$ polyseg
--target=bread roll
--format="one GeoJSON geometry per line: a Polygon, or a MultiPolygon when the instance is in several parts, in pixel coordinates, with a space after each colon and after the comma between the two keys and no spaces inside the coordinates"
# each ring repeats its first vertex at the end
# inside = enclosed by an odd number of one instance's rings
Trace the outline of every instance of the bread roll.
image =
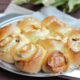
{"type": "Polygon", "coordinates": [[[80,65],[80,29],[78,28],[74,28],[70,33],[68,37],[68,42],[67,43],[69,48],[74,54],[73,53],[74,57],[74,63],[75,61],[76,65],[80,65]]]}
{"type": "Polygon", "coordinates": [[[0,41],[4,39],[13,32],[14,29],[15,28],[10,25],[6,25],[8,26],[4,26],[3,28],[0,28],[0,41]]]}
{"type": "Polygon", "coordinates": [[[70,33],[68,37],[68,46],[72,51],[77,53],[80,52],[80,29],[76,28],[78,29],[74,28],[76,29],[73,29],[70,33]]]}
{"type": "Polygon", "coordinates": [[[27,61],[27,58],[28,54],[26,50],[25,56],[26,55],[27,55],[24,60],[24,58],[20,59],[22,60],[17,60],[15,63],[16,67],[21,71],[29,73],[38,73],[41,69],[41,67],[43,63],[46,53],[46,51],[44,50],[45,49],[40,46],[38,44],[36,47],[36,52],[34,49],[33,53],[34,51],[33,55],[34,54],[33,56],[31,50],[29,50],[30,52],[28,53],[32,55],[32,57],[30,56],[29,55],[30,59],[29,57],[27,61]]]}
{"type": "Polygon", "coordinates": [[[76,66],[75,65],[73,57],[73,53],[69,50],[67,48],[61,41],[49,40],[46,41],[46,40],[39,42],[43,47],[44,45],[44,47],[47,51],[46,59],[45,60],[43,65],[42,66],[42,70],[45,72],[51,72],[55,74],[56,73],[60,73],[65,72],[71,69],[74,69],[72,68],[76,66]]]}
{"type": "Polygon", "coordinates": [[[62,53],[58,51],[54,51],[54,52],[50,54],[47,58],[46,63],[43,64],[42,68],[44,72],[51,72],[55,74],[56,73],[61,73],[67,71],[68,65],[68,64],[67,60],[63,54],[64,53],[62,53]]]}
{"type": "Polygon", "coordinates": [[[45,29],[47,28],[43,28],[32,32],[29,32],[25,33],[25,35],[32,43],[36,43],[40,40],[45,40],[43,39],[50,38],[51,37],[49,33],[50,33],[49,30],[45,29]]]}
{"type": "Polygon", "coordinates": [[[0,36],[1,34],[0,39],[0,59],[6,62],[10,63],[14,63],[14,60],[12,54],[15,52],[12,52],[13,47],[17,44],[16,39],[17,35],[21,34],[20,33],[18,28],[11,25],[9,25],[5,26],[5,27],[0,29],[0,36]]]}
{"type": "Polygon", "coordinates": [[[54,39],[59,40],[60,40],[64,37],[68,35],[68,34],[72,29],[73,28],[69,27],[70,26],[65,23],[56,18],[57,17],[51,16],[49,16],[42,21],[42,26],[43,26],[50,30],[50,32],[54,39]]]}
{"type": "Polygon", "coordinates": [[[17,26],[20,28],[23,33],[30,32],[34,31],[41,28],[41,22],[38,20],[32,17],[28,17],[28,18],[22,20],[17,23],[17,26]]]}
{"type": "Polygon", "coordinates": [[[1,59],[7,62],[11,63],[15,62],[13,60],[12,53],[12,49],[15,44],[16,46],[16,39],[11,37],[12,36],[8,36],[8,37],[1,41],[0,42],[0,59],[1,59]]]}
{"type": "Polygon", "coordinates": [[[19,21],[17,25],[21,30],[24,35],[32,42],[35,43],[40,39],[45,39],[50,36],[49,33],[50,33],[49,30],[42,26],[40,21],[31,17],[28,18],[20,21],[19,21]]]}

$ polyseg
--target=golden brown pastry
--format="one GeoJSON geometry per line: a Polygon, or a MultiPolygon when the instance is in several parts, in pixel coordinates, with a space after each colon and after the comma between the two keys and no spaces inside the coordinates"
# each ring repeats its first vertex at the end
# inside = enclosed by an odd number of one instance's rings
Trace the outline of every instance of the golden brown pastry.
{"type": "MultiPolygon", "coordinates": [[[[32,44],[30,45],[33,45],[29,50],[30,44],[28,44],[24,46],[21,51],[18,52],[20,52],[19,56],[20,54],[20,59],[16,59],[15,65],[16,65],[18,69],[24,72],[33,73],[38,73],[41,69],[41,67],[43,63],[46,53],[47,52],[43,49],[45,48],[42,48],[42,47],[38,45],[36,46],[32,44]],[[28,46],[28,47],[27,48],[27,46],[28,46]]],[[[18,53],[17,52],[17,54],[18,54],[18,53]]]]}
{"type": "Polygon", "coordinates": [[[68,45],[69,47],[72,51],[77,53],[80,52],[80,29],[78,28],[74,28],[70,33],[68,37],[68,45]]]}
{"type": "Polygon", "coordinates": [[[65,57],[62,52],[58,51],[54,51],[54,52],[50,54],[47,58],[46,63],[43,64],[42,68],[44,72],[51,72],[55,74],[55,73],[59,73],[67,71],[68,67],[68,63],[66,58],[65,57]]]}
{"type": "Polygon", "coordinates": [[[60,40],[66,36],[68,35],[68,34],[72,29],[73,28],[69,27],[70,26],[65,23],[56,18],[57,17],[51,16],[49,16],[43,20],[42,23],[43,28],[45,26],[49,31],[50,29],[50,32],[54,39],[59,40],[60,40]]]}
{"type": "Polygon", "coordinates": [[[42,39],[42,40],[47,38],[51,36],[50,35],[49,32],[50,34],[49,30],[42,26],[40,21],[31,17],[28,18],[20,21],[19,21],[17,25],[21,30],[24,35],[32,42],[35,43],[40,39],[42,39]]]}
{"type": "Polygon", "coordinates": [[[41,28],[43,29],[39,29],[35,31],[31,32],[29,32],[25,33],[26,36],[31,42],[36,43],[40,40],[43,40],[48,38],[51,37],[49,33],[50,33],[49,30],[45,29],[47,28],[41,28]]]}
{"type": "Polygon", "coordinates": [[[14,29],[15,28],[10,25],[6,25],[8,26],[4,26],[4,27],[0,29],[0,41],[4,39],[10,34],[13,32],[14,29]]]}
{"type": "Polygon", "coordinates": [[[49,40],[51,39],[48,40],[40,41],[38,44],[42,45],[47,51],[46,59],[45,60],[42,66],[42,70],[45,72],[51,72],[55,74],[56,73],[60,73],[65,72],[71,69],[73,69],[74,66],[75,68],[75,64],[73,58],[73,53],[69,50],[67,48],[61,41],[49,40]]]}
{"type": "Polygon", "coordinates": [[[18,22],[17,25],[21,30],[23,33],[26,33],[30,31],[31,32],[41,28],[41,22],[38,20],[32,17],[27,17],[29,18],[26,18],[18,22]]]}
{"type": "Polygon", "coordinates": [[[66,47],[70,47],[69,48],[74,54],[73,53],[74,57],[74,62],[78,65],[80,65],[80,29],[78,28],[74,28],[70,33],[68,37],[67,45],[69,45],[66,47]]]}
{"type": "Polygon", "coordinates": [[[5,26],[5,27],[0,29],[0,36],[1,34],[0,39],[0,59],[6,62],[10,63],[14,63],[14,60],[12,54],[13,52],[12,51],[13,47],[17,44],[16,38],[17,39],[16,37],[20,32],[17,27],[13,27],[12,25],[9,25],[5,26]]]}
{"type": "Polygon", "coordinates": [[[9,63],[13,63],[14,61],[12,55],[12,51],[11,51],[14,45],[16,45],[16,39],[14,37],[14,39],[10,36],[7,37],[7,38],[1,41],[0,42],[0,59],[9,63]]]}

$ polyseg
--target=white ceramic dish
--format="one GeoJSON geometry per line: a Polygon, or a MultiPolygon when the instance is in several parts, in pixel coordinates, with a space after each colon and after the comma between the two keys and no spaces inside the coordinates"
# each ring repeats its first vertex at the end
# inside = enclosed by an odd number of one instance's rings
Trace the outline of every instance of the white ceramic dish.
{"type": "MultiPolygon", "coordinates": [[[[55,74],[55,75],[51,73],[46,73],[40,72],[36,74],[30,74],[18,71],[15,67],[14,65],[6,63],[7,62],[0,61],[0,67],[4,69],[13,73],[27,76],[40,77],[47,77],[54,76],[63,75],[61,74],[56,75],[58,74],[55,74]]],[[[40,20],[42,20],[44,17],[41,18],[36,16],[36,13],[31,15],[26,15],[14,14],[10,14],[1,18],[0,21],[0,28],[4,27],[4,26],[12,23],[14,26],[16,23],[16,22],[20,20],[28,17],[31,16],[35,18],[35,17],[40,20]],[[14,23],[15,24],[13,24],[13,23],[14,23]]],[[[67,73],[67,72],[66,71],[66,73],[67,73]]]]}

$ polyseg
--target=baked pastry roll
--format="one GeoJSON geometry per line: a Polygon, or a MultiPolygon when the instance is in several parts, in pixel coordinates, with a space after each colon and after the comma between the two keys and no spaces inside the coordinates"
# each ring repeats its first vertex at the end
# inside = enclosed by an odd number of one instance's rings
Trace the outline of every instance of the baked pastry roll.
{"type": "Polygon", "coordinates": [[[75,68],[80,65],[80,31],[79,27],[78,29],[75,28],[73,29],[66,24],[62,22],[56,18],[52,16],[48,16],[50,17],[45,18],[42,22],[38,20],[31,17],[21,20],[16,24],[8,25],[3,28],[0,29],[0,59],[6,62],[10,63],[14,63],[18,70],[29,73],[37,73],[42,70],[44,72],[50,72],[54,74],[56,74],[66,72],[75,68]]]}
{"type": "Polygon", "coordinates": [[[44,72],[51,72],[55,74],[58,73],[56,74],[61,73],[67,71],[68,67],[68,63],[65,57],[62,53],[63,52],[55,51],[54,52],[50,54],[47,58],[46,62],[43,64],[42,68],[44,72]]]}
{"type": "Polygon", "coordinates": [[[49,16],[42,21],[42,26],[47,28],[50,32],[54,39],[59,40],[60,40],[66,36],[68,35],[68,34],[72,29],[73,28],[69,27],[70,26],[65,23],[56,18],[57,17],[51,16],[49,16]]]}
{"type": "Polygon", "coordinates": [[[28,38],[30,38],[28,39],[32,41],[31,42],[35,43],[40,39],[44,39],[50,36],[49,32],[50,34],[49,30],[42,26],[40,21],[31,17],[28,18],[20,21],[19,21],[17,25],[21,30],[24,35],[28,38]]]}
{"type": "Polygon", "coordinates": [[[15,47],[16,43],[16,39],[14,38],[13,40],[13,38],[9,36],[10,37],[8,37],[5,39],[1,41],[0,42],[0,59],[9,63],[13,63],[14,61],[12,55],[12,49],[14,45],[15,47]]]}
{"type": "Polygon", "coordinates": [[[73,59],[73,53],[69,50],[67,48],[61,41],[49,40],[43,40],[45,41],[41,41],[37,44],[39,44],[44,47],[47,51],[46,59],[45,60],[42,66],[42,70],[45,72],[50,72],[55,73],[53,74],[65,72],[74,68],[75,68],[75,65],[73,59]]]}
{"type": "Polygon", "coordinates": [[[29,44],[27,44],[24,46],[23,47],[18,53],[15,53],[20,55],[20,58],[15,60],[15,64],[17,68],[21,71],[29,73],[38,73],[41,69],[41,67],[45,58],[46,52],[43,47],[42,47],[39,45],[29,44]]]}
{"type": "Polygon", "coordinates": [[[79,65],[80,65],[80,29],[78,28],[74,28],[70,33],[68,37],[68,39],[67,44],[70,50],[73,51],[74,55],[74,62],[79,65]]]}
{"type": "Polygon", "coordinates": [[[14,29],[15,28],[10,25],[6,25],[8,26],[4,26],[3,28],[0,28],[0,41],[4,39],[13,32],[14,29]]]}
{"type": "Polygon", "coordinates": [[[5,27],[0,29],[0,59],[9,63],[13,63],[14,61],[12,55],[12,50],[13,46],[17,45],[16,44],[16,38],[14,37],[12,37],[13,32],[15,29],[15,27],[10,26],[12,25],[9,25],[5,26],[5,27]]]}
{"type": "Polygon", "coordinates": [[[80,29],[78,28],[74,28],[70,33],[68,37],[68,45],[71,50],[76,53],[80,52],[80,29]]]}
{"type": "Polygon", "coordinates": [[[15,45],[16,47],[17,43],[17,37],[20,33],[20,29],[19,28],[12,25],[9,25],[5,26],[5,27],[0,29],[0,36],[1,34],[0,39],[0,59],[6,62],[10,63],[14,63],[14,60],[12,54],[15,52],[12,51],[15,45]]]}
{"type": "Polygon", "coordinates": [[[39,29],[35,31],[31,32],[27,32],[25,35],[31,42],[35,43],[39,41],[39,40],[43,40],[47,38],[51,37],[49,33],[50,33],[49,30],[45,29],[47,28],[41,28],[43,29],[39,29]]]}
{"type": "MultiPolygon", "coordinates": [[[[20,34],[16,37],[17,44],[13,47],[13,50],[12,50],[14,53],[13,54],[15,60],[18,59],[18,54],[17,53],[19,53],[20,50],[22,50],[24,48],[25,49],[27,46],[24,45],[29,44],[31,42],[25,37],[25,35],[22,34],[20,34]],[[25,46],[25,47],[24,46],[25,46]],[[15,53],[15,54],[14,54],[15,53]],[[17,54],[17,55],[16,54],[17,54]]],[[[30,46],[32,46],[31,44],[30,46]]]]}
{"type": "Polygon", "coordinates": [[[41,22],[38,20],[32,17],[27,17],[29,18],[26,18],[18,22],[17,25],[21,30],[23,33],[29,32],[30,30],[30,32],[33,31],[34,31],[41,28],[41,22]]]}

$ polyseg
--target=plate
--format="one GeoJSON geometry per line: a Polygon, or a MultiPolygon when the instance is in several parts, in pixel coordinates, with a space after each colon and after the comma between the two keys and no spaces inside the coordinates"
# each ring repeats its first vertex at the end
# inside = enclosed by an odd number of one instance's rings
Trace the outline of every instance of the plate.
{"type": "MultiPolygon", "coordinates": [[[[40,14],[40,16],[36,16],[39,15],[39,13],[34,13],[30,15],[21,15],[21,14],[9,14],[9,15],[7,15],[1,18],[0,20],[0,28],[4,27],[4,26],[12,23],[12,25],[16,25],[17,21],[19,21],[22,19],[32,16],[33,18],[36,18],[40,20],[43,20],[44,19],[44,16],[40,14]],[[14,23],[14,24],[13,24],[14,23]]],[[[17,74],[24,75],[24,76],[33,76],[33,77],[51,77],[51,76],[58,76],[63,74],[52,74],[52,73],[43,73],[43,72],[40,72],[36,74],[29,74],[29,73],[24,73],[24,72],[22,72],[17,69],[16,68],[14,65],[11,64],[9,64],[5,62],[0,60],[0,67],[10,72],[17,74]]],[[[72,71],[72,70],[71,70],[72,71]]],[[[67,73],[67,72],[66,72],[67,73]]]]}

